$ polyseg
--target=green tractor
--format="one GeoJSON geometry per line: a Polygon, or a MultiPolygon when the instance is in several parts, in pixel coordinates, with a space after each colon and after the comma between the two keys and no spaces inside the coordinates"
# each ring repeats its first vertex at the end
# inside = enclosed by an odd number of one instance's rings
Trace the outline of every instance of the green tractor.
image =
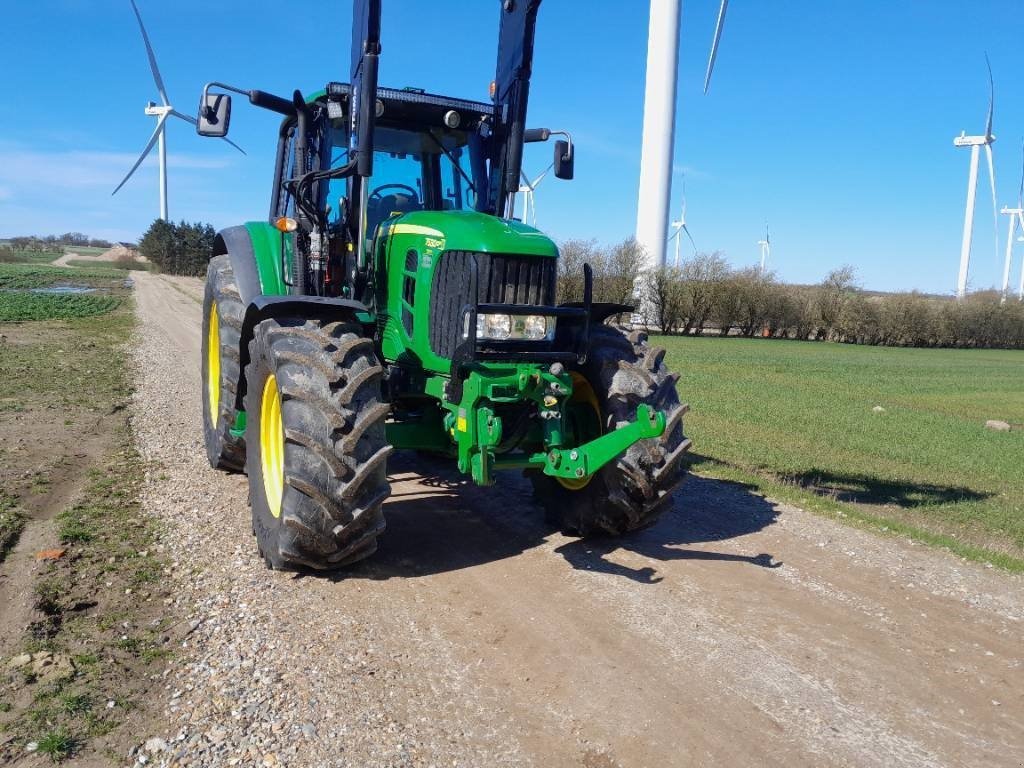
{"type": "MultiPolygon", "coordinates": [[[[207,275],[203,333],[203,394],[205,442],[211,466],[248,475],[254,532],[267,565],[281,569],[336,569],[373,554],[385,525],[381,506],[390,493],[386,461],[395,449],[447,456],[477,484],[491,485],[501,470],[523,470],[553,525],[574,535],[620,534],[651,524],[684,474],[682,455],[688,448],[674,376],[663,365],[664,350],[649,348],[644,333],[620,331],[605,321],[632,311],[629,306],[593,302],[591,269],[586,269],[583,302],[555,306],[558,248],[550,238],[514,218],[524,142],[547,141],[553,131],[525,127],[538,0],[502,1],[498,64],[490,103],[448,98],[417,90],[377,88],[381,1],[356,1],[351,83],[330,83],[320,92],[286,98],[212,82],[204,89],[198,118],[200,135],[223,137],[228,133],[232,92],[282,116],[269,218],[220,231],[207,275]]],[[[554,173],[565,180],[573,177],[573,147],[568,135],[554,144],[554,173]]]]}

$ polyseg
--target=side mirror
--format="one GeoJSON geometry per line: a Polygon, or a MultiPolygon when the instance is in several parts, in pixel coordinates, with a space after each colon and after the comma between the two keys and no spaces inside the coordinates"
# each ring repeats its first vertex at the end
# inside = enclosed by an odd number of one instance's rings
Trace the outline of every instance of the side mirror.
{"type": "Polygon", "coordinates": [[[562,140],[555,142],[554,153],[554,175],[558,178],[564,180],[571,180],[574,176],[574,148],[571,142],[562,140]]]}
{"type": "Polygon", "coordinates": [[[197,124],[197,131],[199,135],[206,137],[223,138],[227,136],[229,128],[231,112],[231,96],[226,94],[204,92],[201,100],[197,124]]]}

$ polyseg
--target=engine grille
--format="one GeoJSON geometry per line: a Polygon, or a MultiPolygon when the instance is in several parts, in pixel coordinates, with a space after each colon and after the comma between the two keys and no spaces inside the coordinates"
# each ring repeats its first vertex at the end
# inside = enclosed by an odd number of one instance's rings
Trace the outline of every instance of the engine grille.
{"type": "Polygon", "coordinates": [[[557,263],[553,257],[479,253],[467,251],[446,251],[441,256],[433,277],[430,334],[431,349],[440,357],[451,358],[461,337],[460,314],[463,307],[471,303],[472,261],[476,257],[478,268],[478,289],[476,303],[517,304],[547,306],[554,305],[557,273],[557,263]]]}

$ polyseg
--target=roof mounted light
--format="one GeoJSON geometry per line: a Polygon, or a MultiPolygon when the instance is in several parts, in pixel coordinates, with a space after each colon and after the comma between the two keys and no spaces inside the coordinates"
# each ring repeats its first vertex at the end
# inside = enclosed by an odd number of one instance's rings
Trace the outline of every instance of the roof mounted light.
{"type": "Polygon", "coordinates": [[[455,129],[459,127],[461,120],[459,113],[454,110],[448,110],[444,116],[444,125],[450,129],[455,129]]]}

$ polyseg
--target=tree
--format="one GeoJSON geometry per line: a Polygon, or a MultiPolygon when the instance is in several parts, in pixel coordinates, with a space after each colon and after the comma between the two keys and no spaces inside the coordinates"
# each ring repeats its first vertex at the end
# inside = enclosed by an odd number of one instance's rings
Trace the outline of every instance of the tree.
{"type": "Polygon", "coordinates": [[[854,268],[848,265],[832,271],[828,274],[819,287],[817,302],[819,327],[819,338],[832,338],[845,303],[857,288],[854,268]]]}
{"type": "Polygon", "coordinates": [[[663,333],[670,335],[678,331],[683,321],[684,308],[683,285],[680,279],[680,272],[677,268],[664,266],[650,271],[645,278],[644,283],[646,303],[654,313],[657,324],[663,333]]]}
{"type": "Polygon", "coordinates": [[[729,268],[720,251],[709,254],[700,252],[684,263],[679,272],[683,318],[683,332],[688,334],[692,331],[699,336],[710,318],[723,282],[729,276],[729,268]]]}
{"type": "Polygon", "coordinates": [[[562,243],[559,249],[557,296],[558,303],[575,302],[582,302],[584,297],[584,264],[588,263],[593,267],[601,268],[603,261],[603,257],[598,249],[597,240],[590,240],[570,239],[562,243]]]}

